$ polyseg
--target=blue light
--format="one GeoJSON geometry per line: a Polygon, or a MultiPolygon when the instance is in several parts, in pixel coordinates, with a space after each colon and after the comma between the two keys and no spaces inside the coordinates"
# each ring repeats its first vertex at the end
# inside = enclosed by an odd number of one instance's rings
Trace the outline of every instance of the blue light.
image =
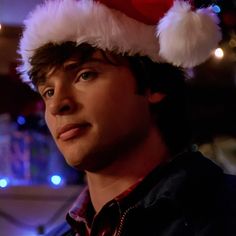
{"type": "Polygon", "coordinates": [[[17,123],[20,125],[24,125],[26,122],[26,120],[24,116],[18,116],[17,119],[17,123]]]}
{"type": "Polygon", "coordinates": [[[8,183],[7,179],[3,178],[1,179],[0,180],[0,187],[3,188],[7,187],[8,183]]]}
{"type": "Polygon", "coordinates": [[[62,182],[62,178],[58,175],[53,175],[52,177],[51,175],[51,180],[52,184],[57,185],[57,186],[61,184],[62,182]]]}
{"type": "Polygon", "coordinates": [[[221,12],[221,8],[217,5],[213,5],[212,8],[213,11],[218,14],[219,13],[221,12]]]}

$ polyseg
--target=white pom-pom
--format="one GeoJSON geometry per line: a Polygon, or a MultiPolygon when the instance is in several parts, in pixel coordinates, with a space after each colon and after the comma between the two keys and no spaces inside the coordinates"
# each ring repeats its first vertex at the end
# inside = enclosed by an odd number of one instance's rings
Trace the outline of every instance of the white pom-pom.
{"type": "Polygon", "coordinates": [[[173,64],[177,66],[181,66],[186,68],[195,66],[205,61],[209,56],[212,50],[217,47],[217,45],[221,39],[221,34],[220,29],[218,25],[219,21],[217,16],[212,12],[211,8],[207,8],[199,9],[196,11],[192,11],[190,3],[185,1],[175,1],[173,6],[161,20],[157,27],[157,38],[159,36],[160,50],[159,54],[168,62],[173,64]]]}

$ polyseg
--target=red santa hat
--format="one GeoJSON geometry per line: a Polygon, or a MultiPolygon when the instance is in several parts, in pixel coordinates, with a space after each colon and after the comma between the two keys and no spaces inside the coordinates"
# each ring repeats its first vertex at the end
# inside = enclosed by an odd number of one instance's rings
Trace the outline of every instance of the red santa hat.
{"type": "Polygon", "coordinates": [[[30,59],[38,48],[48,43],[60,44],[69,41],[76,42],[78,46],[83,43],[88,43],[95,47],[105,50],[113,51],[118,54],[147,56],[155,62],[167,62],[177,66],[188,68],[195,66],[205,61],[221,39],[221,33],[218,25],[219,21],[217,16],[213,12],[211,7],[206,8],[196,9],[190,1],[178,0],[110,0],[49,0],[35,9],[24,22],[24,29],[19,48],[19,52],[22,58],[22,65],[18,68],[22,74],[24,79],[28,80],[28,73],[31,68],[30,59]]]}

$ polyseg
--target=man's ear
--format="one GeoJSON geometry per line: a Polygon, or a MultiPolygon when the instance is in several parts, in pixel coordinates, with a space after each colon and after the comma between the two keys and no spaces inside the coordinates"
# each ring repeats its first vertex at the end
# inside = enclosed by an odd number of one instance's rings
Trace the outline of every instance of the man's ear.
{"type": "Polygon", "coordinates": [[[148,99],[148,101],[152,104],[158,103],[162,101],[166,96],[166,94],[159,92],[153,92],[153,93],[149,91],[147,95],[148,99]]]}

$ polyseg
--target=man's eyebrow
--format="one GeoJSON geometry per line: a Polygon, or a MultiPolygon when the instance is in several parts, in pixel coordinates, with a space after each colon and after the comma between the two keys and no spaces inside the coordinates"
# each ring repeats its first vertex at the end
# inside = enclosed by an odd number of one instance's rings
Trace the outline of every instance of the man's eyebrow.
{"type": "MultiPolygon", "coordinates": [[[[82,61],[77,59],[65,62],[62,66],[66,73],[67,72],[74,71],[74,70],[78,70],[86,64],[92,63],[105,64],[110,64],[105,59],[101,58],[92,57],[82,61]]],[[[35,84],[36,88],[38,89],[39,86],[44,86],[48,79],[48,74],[50,74],[50,72],[49,72],[45,74],[44,75],[37,78],[37,82],[35,84]]]]}
{"type": "Polygon", "coordinates": [[[37,90],[39,88],[37,87],[44,85],[45,84],[47,80],[46,76],[44,76],[37,78],[37,81],[35,82],[35,86],[37,90]]]}
{"type": "Polygon", "coordinates": [[[35,83],[36,88],[38,89],[39,85],[40,86],[46,85],[45,84],[48,80],[48,76],[55,71],[56,68],[51,68],[51,70],[43,72],[39,75],[38,74],[37,81],[35,83]]]}
{"type": "Polygon", "coordinates": [[[75,60],[74,61],[72,60],[68,62],[65,62],[63,65],[64,70],[67,71],[68,71],[83,67],[83,65],[91,63],[105,64],[109,64],[105,59],[101,58],[92,58],[94,57],[90,58],[86,60],[81,61],[75,60]]]}

